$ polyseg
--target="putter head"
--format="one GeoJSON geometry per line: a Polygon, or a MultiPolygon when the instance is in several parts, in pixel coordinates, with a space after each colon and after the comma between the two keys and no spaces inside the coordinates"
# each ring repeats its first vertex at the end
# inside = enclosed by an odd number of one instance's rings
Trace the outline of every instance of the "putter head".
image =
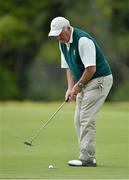
{"type": "Polygon", "coordinates": [[[32,143],[29,141],[24,141],[24,144],[30,146],[32,146],[32,143]]]}

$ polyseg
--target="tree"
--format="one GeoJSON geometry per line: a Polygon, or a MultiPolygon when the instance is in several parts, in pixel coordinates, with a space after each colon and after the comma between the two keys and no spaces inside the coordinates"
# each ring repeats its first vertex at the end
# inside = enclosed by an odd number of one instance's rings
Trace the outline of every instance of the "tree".
{"type": "Polygon", "coordinates": [[[0,84],[3,86],[0,89],[0,99],[4,100],[9,99],[19,99],[17,100],[28,98],[38,100],[52,100],[62,98],[62,93],[59,92],[65,92],[65,87],[64,72],[60,71],[60,66],[58,46],[57,42],[48,39],[47,35],[49,31],[49,26],[52,19],[57,16],[64,16],[70,20],[73,26],[78,26],[94,35],[103,48],[106,55],[107,56],[112,67],[114,78],[114,84],[112,93],[110,99],[120,86],[128,82],[129,70],[129,54],[128,50],[129,44],[129,4],[128,0],[123,1],[119,0],[96,0],[92,1],[88,0],[82,0],[78,1],[68,0],[63,1],[57,0],[41,0],[37,1],[29,0],[0,0],[0,77],[0,84]],[[47,91],[44,85],[42,84],[47,81],[47,91]],[[47,92],[49,95],[49,99],[47,96],[47,92]]]}

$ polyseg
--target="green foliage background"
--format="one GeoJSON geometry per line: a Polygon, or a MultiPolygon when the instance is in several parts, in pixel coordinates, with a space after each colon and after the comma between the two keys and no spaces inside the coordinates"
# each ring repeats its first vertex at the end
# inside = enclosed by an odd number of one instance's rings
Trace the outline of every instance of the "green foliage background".
{"type": "Polygon", "coordinates": [[[69,19],[72,25],[86,30],[95,36],[98,41],[103,48],[106,55],[112,68],[114,79],[114,84],[108,100],[129,100],[129,96],[127,94],[129,87],[129,53],[128,49],[129,45],[129,0],[96,0],[92,1],[88,0],[82,0],[78,1],[68,0],[63,1],[57,0],[40,0],[36,1],[30,0],[0,0],[0,100],[25,100],[25,99],[50,101],[51,100],[59,100],[63,98],[67,87],[64,71],[60,69],[60,56],[58,48],[58,42],[52,39],[48,39],[49,26],[52,19],[57,16],[64,16],[69,19]]]}

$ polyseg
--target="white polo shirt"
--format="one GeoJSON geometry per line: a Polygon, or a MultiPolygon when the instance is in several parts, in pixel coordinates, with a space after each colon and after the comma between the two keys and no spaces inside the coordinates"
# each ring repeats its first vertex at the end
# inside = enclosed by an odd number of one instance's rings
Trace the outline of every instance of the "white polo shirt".
{"type": "MultiPolygon", "coordinates": [[[[92,40],[86,37],[81,37],[79,40],[78,46],[79,54],[83,64],[84,64],[85,69],[86,68],[90,66],[95,66],[96,64],[96,51],[95,46],[92,40]]],[[[60,42],[59,44],[59,48],[61,53],[61,68],[69,68],[69,67],[66,61],[63,53],[60,46],[60,42]]],[[[69,51],[70,43],[74,42],[73,41],[73,27],[72,29],[70,39],[68,43],[66,43],[67,48],[69,51]]]]}

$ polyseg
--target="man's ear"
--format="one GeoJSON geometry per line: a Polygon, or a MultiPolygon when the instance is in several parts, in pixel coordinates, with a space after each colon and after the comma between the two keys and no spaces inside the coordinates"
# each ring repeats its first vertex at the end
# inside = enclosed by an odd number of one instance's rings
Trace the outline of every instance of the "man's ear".
{"type": "Polygon", "coordinates": [[[70,32],[71,28],[70,25],[69,27],[68,25],[67,28],[70,32]]]}

